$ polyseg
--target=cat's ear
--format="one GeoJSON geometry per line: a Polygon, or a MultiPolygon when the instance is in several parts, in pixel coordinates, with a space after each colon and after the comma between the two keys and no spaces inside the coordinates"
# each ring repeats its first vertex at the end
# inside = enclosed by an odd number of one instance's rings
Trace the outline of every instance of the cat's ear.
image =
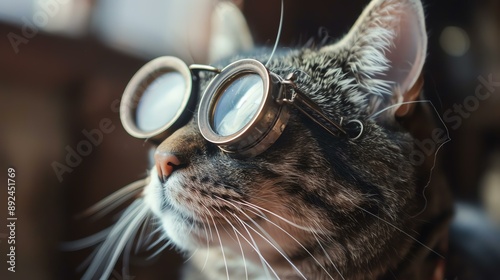
{"type": "Polygon", "coordinates": [[[253,41],[245,19],[238,6],[237,6],[230,1],[219,1],[216,5],[213,12],[211,22],[211,29],[210,40],[208,48],[208,58],[209,62],[214,62],[218,60],[243,51],[247,51],[253,48],[253,41]]]}
{"type": "Polygon", "coordinates": [[[342,57],[345,69],[353,74],[359,87],[354,93],[354,100],[361,100],[366,103],[368,109],[372,114],[392,105],[397,105],[383,113],[393,116],[405,116],[412,106],[398,106],[397,104],[417,99],[422,87],[421,73],[426,56],[427,46],[427,38],[423,8],[420,0],[373,0],[365,10],[349,32],[341,41],[334,45],[324,47],[321,51],[343,54],[342,57]]]}

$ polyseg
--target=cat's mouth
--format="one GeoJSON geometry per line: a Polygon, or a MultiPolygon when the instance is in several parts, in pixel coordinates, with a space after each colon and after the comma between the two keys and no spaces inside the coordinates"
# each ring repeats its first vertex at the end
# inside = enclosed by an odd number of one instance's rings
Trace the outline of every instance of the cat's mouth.
{"type": "Polygon", "coordinates": [[[188,224],[200,228],[213,227],[214,224],[221,225],[238,225],[242,223],[259,223],[263,220],[261,216],[245,211],[244,212],[240,209],[233,209],[227,205],[202,205],[204,204],[196,205],[177,205],[167,198],[165,192],[161,192],[164,196],[160,198],[161,202],[161,213],[172,213],[188,224]]]}
{"type": "Polygon", "coordinates": [[[249,223],[254,224],[262,222],[262,217],[254,212],[243,210],[240,204],[246,203],[224,193],[215,193],[207,190],[215,186],[193,184],[184,178],[183,174],[174,174],[161,182],[156,175],[156,171],[154,168],[151,173],[151,182],[146,186],[144,194],[146,203],[150,208],[154,214],[160,218],[165,215],[176,216],[176,220],[192,227],[202,228],[213,227],[214,224],[219,225],[240,225],[243,223],[249,223]]]}
{"type": "MultiPolygon", "coordinates": [[[[153,213],[158,217],[161,222],[161,226],[169,239],[180,248],[192,251],[198,248],[209,248],[219,243],[219,238],[225,240],[225,244],[229,246],[236,245],[229,241],[235,238],[230,233],[247,235],[250,230],[247,228],[258,228],[265,225],[262,218],[251,213],[242,213],[235,209],[232,209],[228,206],[193,203],[189,204],[176,201],[174,202],[167,195],[162,184],[158,184],[154,186],[158,195],[154,199],[156,203],[148,207],[154,208],[153,213]]],[[[150,197],[145,201],[152,201],[150,197]]],[[[152,185],[147,187],[152,189],[152,185]]],[[[251,237],[246,237],[249,241],[251,237]]]]}

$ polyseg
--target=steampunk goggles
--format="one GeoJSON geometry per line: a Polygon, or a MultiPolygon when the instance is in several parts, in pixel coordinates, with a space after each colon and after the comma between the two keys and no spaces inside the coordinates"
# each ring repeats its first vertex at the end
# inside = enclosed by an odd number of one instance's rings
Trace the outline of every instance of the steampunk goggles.
{"type": "MultiPolygon", "coordinates": [[[[188,122],[196,110],[199,89],[197,80],[199,71],[208,71],[216,74],[201,97],[197,112],[199,130],[206,140],[217,145],[223,151],[240,156],[253,157],[267,150],[279,137],[283,132],[289,119],[291,106],[295,108],[335,137],[348,135],[342,126],[342,120],[338,123],[326,116],[319,106],[299,89],[295,83],[296,76],[293,72],[286,77],[282,77],[270,71],[259,61],[252,59],[239,60],[220,70],[211,66],[195,64],[188,66],[178,58],[165,56],[153,60],[141,68],[131,79],[124,92],[120,107],[120,115],[123,126],[130,135],[139,138],[161,141],[188,122]]],[[[362,122],[356,121],[359,125],[362,133],[362,122]]]]}

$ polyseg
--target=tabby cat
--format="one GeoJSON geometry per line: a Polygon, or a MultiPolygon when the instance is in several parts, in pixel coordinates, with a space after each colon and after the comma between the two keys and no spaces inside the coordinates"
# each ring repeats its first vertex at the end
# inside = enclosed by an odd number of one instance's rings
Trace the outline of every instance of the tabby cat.
{"type": "MultiPolygon", "coordinates": [[[[163,243],[172,245],[186,254],[190,259],[184,270],[184,279],[376,279],[387,277],[401,279],[428,279],[442,276],[438,263],[442,257],[436,240],[432,241],[423,233],[437,212],[429,215],[433,200],[424,208],[422,193],[426,182],[411,159],[415,139],[402,123],[418,109],[411,102],[420,98],[421,76],[426,55],[427,39],[423,8],[419,0],[372,0],[347,35],[337,42],[278,52],[271,57],[271,52],[259,50],[252,55],[238,55],[219,64],[221,68],[241,58],[252,58],[265,63],[268,70],[283,78],[292,72],[299,73],[295,84],[315,102],[328,117],[344,125],[351,121],[360,121],[359,137],[334,136],[293,108],[290,119],[282,134],[270,148],[255,157],[235,157],[202,137],[195,116],[157,146],[155,154],[156,165],[147,179],[133,184],[114,196],[124,198],[141,193],[123,214],[114,227],[92,238],[92,244],[100,243],[83,278],[108,277],[121,254],[128,255],[133,242],[158,249],[163,243]],[[161,239],[151,241],[138,233],[144,227],[152,227],[160,232],[161,239]]],[[[214,75],[202,73],[196,82],[200,97],[214,75]]],[[[104,210],[105,201],[90,211],[104,210]]]]}

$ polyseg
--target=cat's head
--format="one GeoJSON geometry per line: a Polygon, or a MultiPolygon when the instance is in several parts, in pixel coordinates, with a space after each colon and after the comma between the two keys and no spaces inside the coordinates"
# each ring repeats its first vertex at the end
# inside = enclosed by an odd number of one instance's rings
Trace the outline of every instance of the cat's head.
{"type": "MultiPolygon", "coordinates": [[[[293,109],[287,127],[277,141],[263,153],[254,157],[234,157],[202,137],[195,118],[163,141],[156,149],[156,167],[152,169],[151,180],[144,193],[146,203],[159,219],[168,238],[180,249],[193,252],[199,248],[217,247],[222,246],[237,255],[243,250],[246,257],[256,263],[261,263],[260,256],[278,271],[286,268],[300,275],[289,262],[294,263],[301,272],[315,280],[319,274],[336,276],[338,270],[346,277],[361,273],[378,273],[395,264],[393,254],[404,254],[410,240],[398,228],[404,227],[415,195],[414,170],[408,159],[412,146],[412,138],[398,124],[397,119],[408,113],[409,107],[393,105],[405,101],[415,100],[419,92],[417,88],[426,54],[427,40],[423,12],[420,1],[404,0],[374,0],[365,10],[350,32],[340,41],[322,46],[281,52],[273,57],[267,66],[270,71],[283,77],[294,70],[302,73],[296,84],[316,102],[331,119],[347,121],[358,120],[364,124],[360,138],[334,137],[293,109]],[[168,176],[164,180],[158,176],[158,171],[168,176]]],[[[254,58],[266,62],[270,53],[264,54],[260,51],[254,58]]],[[[201,90],[210,82],[208,77],[199,81],[201,90]]],[[[239,56],[226,61],[226,65],[232,61],[243,58],[239,56]]]]}
{"type": "MultiPolygon", "coordinates": [[[[122,241],[137,229],[140,220],[152,212],[164,234],[177,248],[187,252],[222,249],[223,257],[239,258],[281,276],[301,275],[309,279],[324,279],[341,274],[345,279],[367,274],[375,277],[396,264],[404,257],[411,241],[403,229],[412,229],[406,224],[415,199],[415,174],[409,158],[413,143],[411,137],[399,124],[397,119],[409,113],[411,108],[398,103],[417,99],[419,91],[419,79],[425,59],[427,40],[422,6],[419,0],[373,0],[347,35],[338,42],[317,47],[277,52],[266,65],[270,71],[282,77],[292,72],[299,73],[295,84],[313,100],[329,118],[345,125],[353,121],[361,123],[359,137],[334,136],[293,108],[287,126],[277,141],[261,154],[253,157],[238,157],[225,152],[202,136],[197,123],[196,112],[190,121],[161,142],[155,152],[156,165],[152,170],[142,197],[131,206],[117,225],[100,249],[101,255],[117,243],[123,249],[122,241]]],[[[253,58],[266,63],[272,53],[260,50],[253,55],[239,55],[225,61],[222,66],[243,58],[253,58]]],[[[195,87],[204,90],[214,76],[202,74],[195,87]]],[[[96,260],[88,275],[101,265],[96,260]]],[[[221,255],[213,252],[210,263],[221,255]]],[[[107,259],[116,260],[115,253],[107,259]]]]}

